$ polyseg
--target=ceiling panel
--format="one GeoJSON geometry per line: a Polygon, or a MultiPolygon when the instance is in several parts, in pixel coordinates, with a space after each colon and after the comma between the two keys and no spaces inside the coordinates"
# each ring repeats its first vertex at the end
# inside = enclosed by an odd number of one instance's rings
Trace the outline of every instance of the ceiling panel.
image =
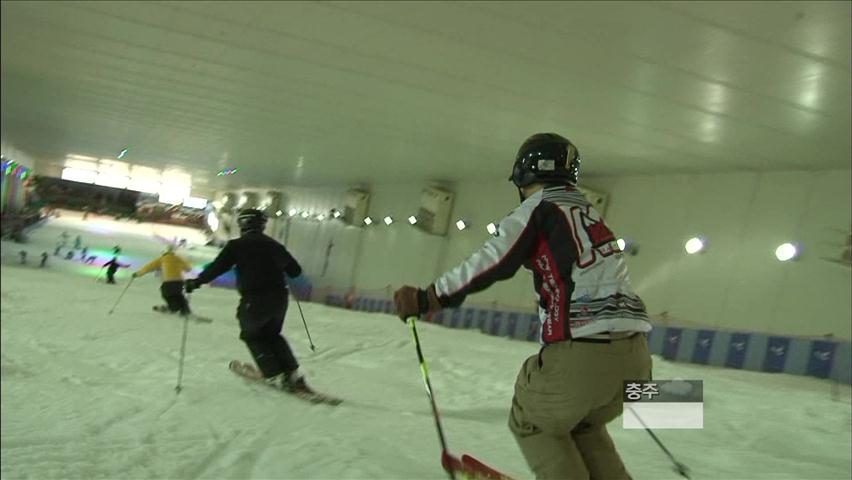
{"type": "Polygon", "coordinates": [[[845,168],[850,167],[850,20],[850,2],[467,2],[2,2],[2,138],[42,159],[60,161],[68,152],[109,157],[129,145],[129,161],[152,166],[181,165],[216,182],[257,186],[287,183],[321,184],[506,178],[517,145],[535,131],[557,131],[574,140],[584,157],[584,175],[845,168]],[[240,174],[225,181],[214,176],[224,166],[239,166],[240,174]]]}

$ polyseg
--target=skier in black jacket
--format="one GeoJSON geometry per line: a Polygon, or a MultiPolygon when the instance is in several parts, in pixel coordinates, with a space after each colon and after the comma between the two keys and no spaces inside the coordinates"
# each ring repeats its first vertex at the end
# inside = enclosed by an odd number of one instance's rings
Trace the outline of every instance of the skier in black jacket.
{"type": "Polygon", "coordinates": [[[186,280],[185,287],[188,293],[220,276],[236,266],[237,287],[241,297],[237,312],[241,330],[240,337],[247,345],[259,369],[267,381],[287,391],[294,392],[311,392],[298,370],[298,363],[287,341],[281,334],[288,304],[288,285],[285,275],[290,278],[290,282],[298,291],[294,292],[297,297],[305,296],[310,284],[303,275],[299,264],[281,243],[262,233],[268,219],[263,212],[255,209],[246,209],[237,216],[242,236],[229,241],[214,261],[203,270],[196,279],[186,280]]]}
{"type": "Polygon", "coordinates": [[[107,280],[106,283],[111,284],[115,284],[115,274],[119,268],[126,268],[130,266],[125,264],[120,264],[117,257],[113,257],[113,259],[103,265],[103,267],[108,267],[106,273],[107,280]]]}

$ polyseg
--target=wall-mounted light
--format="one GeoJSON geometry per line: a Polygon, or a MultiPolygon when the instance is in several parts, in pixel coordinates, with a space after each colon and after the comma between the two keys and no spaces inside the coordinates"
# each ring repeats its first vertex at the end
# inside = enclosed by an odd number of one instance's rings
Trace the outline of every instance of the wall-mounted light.
{"type": "Polygon", "coordinates": [[[465,229],[468,225],[462,220],[458,220],[456,223],[456,226],[459,231],[461,231],[465,229]]]}
{"type": "Polygon", "coordinates": [[[306,211],[304,211],[303,213],[302,211],[301,217],[307,219],[310,215],[310,213],[306,211]]]}
{"type": "Polygon", "coordinates": [[[621,252],[631,254],[629,255],[633,256],[637,255],[639,250],[639,246],[632,240],[628,238],[618,238],[616,241],[618,248],[621,252]]]}
{"type": "Polygon", "coordinates": [[[688,254],[694,254],[699,253],[706,249],[706,239],[699,237],[693,237],[688,240],[685,245],[685,249],[688,254]]]}
{"type": "Polygon", "coordinates": [[[784,262],[794,260],[800,255],[800,249],[798,245],[793,243],[784,243],[776,248],[775,253],[776,258],[780,261],[784,262]]]}
{"type": "Polygon", "coordinates": [[[497,236],[498,228],[496,227],[498,226],[493,223],[489,223],[486,227],[487,232],[491,235],[493,236],[497,236]]]}
{"type": "Polygon", "coordinates": [[[373,223],[372,219],[369,217],[365,217],[365,219],[363,220],[365,224],[369,226],[370,225],[373,223]]]}
{"type": "Polygon", "coordinates": [[[295,208],[291,208],[288,212],[288,215],[291,217],[295,216],[298,213],[296,209],[295,208]]]}
{"type": "Polygon", "coordinates": [[[408,217],[408,221],[411,225],[415,225],[417,223],[417,219],[414,215],[408,217]]]}
{"type": "Polygon", "coordinates": [[[386,225],[389,226],[393,223],[393,221],[392,217],[388,216],[385,216],[383,220],[386,225]]]}

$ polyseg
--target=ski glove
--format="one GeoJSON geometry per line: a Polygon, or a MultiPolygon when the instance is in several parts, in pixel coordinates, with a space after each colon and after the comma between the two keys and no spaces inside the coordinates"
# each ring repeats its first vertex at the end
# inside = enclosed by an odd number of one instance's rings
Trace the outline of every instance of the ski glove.
{"type": "Polygon", "coordinates": [[[431,285],[425,290],[410,286],[403,286],[394,293],[394,300],[398,315],[404,323],[408,317],[437,312],[442,308],[438,300],[434,285],[431,285]]]}
{"type": "Polygon", "coordinates": [[[184,286],[186,293],[191,293],[195,290],[201,287],[201,283],[196,279],[189,279],[184,282],[184,286]]]}
{"type": "Polygon", "coordinates": [[[299,300],[309,300],[312,288],[312,283],[303,273],[295,277],[291,277],[287,276],[287,283],[294,295],[299,300]]]}

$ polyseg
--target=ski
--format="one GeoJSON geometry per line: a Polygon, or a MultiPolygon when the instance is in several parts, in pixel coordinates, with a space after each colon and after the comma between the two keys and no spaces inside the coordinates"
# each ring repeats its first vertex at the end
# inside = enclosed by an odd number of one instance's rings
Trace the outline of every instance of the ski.
{"type": "MultiPolygon", "coordinates": [[[[199,323],[212,323],[213,321],[211,318],[202,316],[193,313],[189,313],[189,318],[199,323]]],[[[172,312],[165,306],[162,305],[152,306],[152,310],[156,312],[161,313],[168,314],[175,313],[177,312],[172,312]]]]}
{"type": "Polygon", "coordinates": [[[311,390],[310,392],[291,392],[278,388],[264,381],[263,375],[257,368],[250,364],[236,360],[232,360],[229,364],[229,369],[236,374],[252,382],[261,383],[274,388],[284,393],[315,404],[323,404],[335,406],[343,402],[342,399],[329,395],[311,390]]]}
{"type": "Polygon", "coordinates": [[[512,478],[486,465],[470,455],[463,454],[461,458],[462,464],[469,470],[477,473],[479,475],[475,478],[481,479],[496,480],[512,480],[512,478]]]}
{"type": "Polygon", "coordinates": [[[441,462],[444,469],[452,474],[454,478],[469,480],[512,480],[512,478],[495,470],[469,455],[463,454],[460,458],[445,451],[442,454],[441,462]]]}

